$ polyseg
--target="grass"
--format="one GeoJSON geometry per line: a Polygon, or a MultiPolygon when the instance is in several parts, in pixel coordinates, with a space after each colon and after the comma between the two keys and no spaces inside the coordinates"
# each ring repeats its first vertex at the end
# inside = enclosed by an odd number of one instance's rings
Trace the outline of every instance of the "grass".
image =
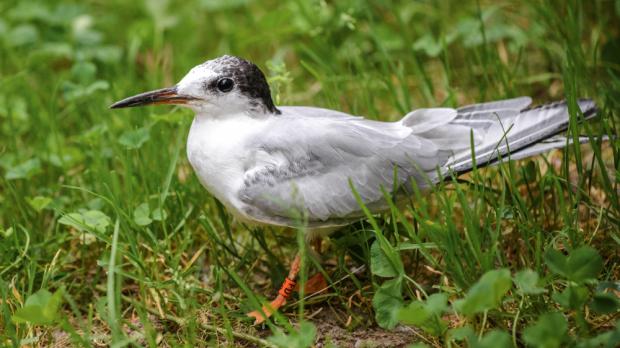
{"type": "MultiPolygon", "coordinates": [[[[318,340],[336,345],[373,344],[389,346],[416,342],[432,346],[595,346],[601,342],[618,342],[618,301],[620,261],[619,139],[598,142],[597,135],[618,135],[620,102],[620,6],[618,1],[430,1],[412,2],[228,1],[7,1],[0,3],[0,339],[1,345],[158,346],[307,346],[318,340]],[[277,104],[322,106],[383,120],[395,120],[415,107],[447,106],[530,94],[538,103],[566,98],[571,108],[571,135],[588,134],[593,142],[529,160],[479,170],[412,197],[410,206],[363,220],[334,234],[325,244],[324,268],[333,285],[327,292],[293,303],[264,328],[253,328],[244,313],[275,293],[300,242],[301,231],[259,228],[238,223],[199,185],[183,153],[192,112],[164,107],[111,112],[107,106],[123,97],[175,83],[195,64],[223,54],[236,54],[256,62],[269,76],[277,104]],[[579,124],[575,101],[582,96],[595,99],[601,112],[597,122],[579,124]],[[397,323],[413,329],[392,330],[397,323]]],[[[317,268],[307,257],[303,280],[317,268]]]]}

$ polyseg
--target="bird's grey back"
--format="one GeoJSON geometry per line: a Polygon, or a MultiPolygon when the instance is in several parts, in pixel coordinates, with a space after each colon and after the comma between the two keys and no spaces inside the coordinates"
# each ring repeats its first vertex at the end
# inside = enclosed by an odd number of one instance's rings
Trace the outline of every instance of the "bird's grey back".
{"type": "Polygon", "coordinates": [[[239,199],[245,203],[245,213],[260,221],[273,224],[296,226],[301,218],[311,227],[316,227],[343,224],[362,217],[363,213],[352,191],[352,185],[372,212],[387,209],[384,193],[415,184],[422,189],[439,181],[452,170],[460,172],[472,169],[471,147],[474,143],[477,160],[480,152],[480,162],[489,162],[507,152],[511,143],[520,146],[537,142],[566,128],[568,116],[565,104],[535,111],[526,109],[532,101],[528,96],[496,102],[471,105],[457,109],[441,108],[415,110],[396,122],[379,122],[331,110],[311,107],[280,107],[282,114],[272,119],[268,132],[252,139],[247,146],[255,150],[248,160],[244,185],[238,193],[239,199]]]}
{"type": "MultiPolygon", "coordinates": [[[[257,150],[252,159],[252,167],[247,170],[243,188],[239,193],[240,199],[246,203],[246,213],[264,222],[293,225],[295,213],[304,212],[309,226],[341,224],[362,216],[362,211],[351,189],[352,184],[364,202],[373,210],[381,210],[387,207],[382,189],[391,192],[394,187],[413,181],[424,187],[436,181],[437,170],[454,154],[453,147],[466,148],[470,140],[454,141],[453,134],[431,130],[442,125],[449,128],[450,116],[436,115],[440,119],[428,121],[436,124],[425,132],[416,135],[413,127],[405,126],[400,122],[380,122],[325,109],[305,107],[280,107],[282,114],[274,119],[267,133],[255,138],[249,147],[257,150]]],[[[470,130],[458,125],[460,136],[469,137],[470,130]]]]}

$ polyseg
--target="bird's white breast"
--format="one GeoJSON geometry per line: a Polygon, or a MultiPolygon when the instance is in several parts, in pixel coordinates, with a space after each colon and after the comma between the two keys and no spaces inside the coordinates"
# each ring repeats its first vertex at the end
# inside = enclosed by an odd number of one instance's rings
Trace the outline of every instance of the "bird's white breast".
{"type": "Polygon", "coordinates": [[[266,120],[249,117],[245,113],[235,115],[229,115],[224,118],[210,118],[197,115],[194,120],[190,129],[187,145],[187,152],[188,158],[201,183],[216,197],[237,215],[243,215],[242,210],[243,204],[236,195],[242,185],[247,165],[253,155],[254,149],[249,148],[249,140],[262,132],[266,124],[266,120]]]}

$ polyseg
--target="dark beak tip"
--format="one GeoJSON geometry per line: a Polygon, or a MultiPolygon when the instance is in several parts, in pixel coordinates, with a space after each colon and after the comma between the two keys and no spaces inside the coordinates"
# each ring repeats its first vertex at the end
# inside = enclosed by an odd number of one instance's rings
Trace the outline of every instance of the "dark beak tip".
{"type": "Polygon", "coordinates": [[[130,107],[136,105],[133,105],[129,103],[125,103],[121,101],[120,102],[116,102],[109,106],[110,109],[117,109],[130,107]]]}
{"type": "Polygon", "coordinates": [[[123,100],[115,102],[108,107],[111,109],[116,109],[125,108],[133,105],[131,104],[133,103],[128,103],[127,100],[123,100]]]}
{"type": "Polygon", "coordinates": [[[164,88],[143,93],[118,101],[109,106],[110,109],[117,109],[122,108],[143,106],[155,104],[172,104],[176,101],[182,102],[188,97],[181,97],[176,94],[176,86],[164,88]]]}

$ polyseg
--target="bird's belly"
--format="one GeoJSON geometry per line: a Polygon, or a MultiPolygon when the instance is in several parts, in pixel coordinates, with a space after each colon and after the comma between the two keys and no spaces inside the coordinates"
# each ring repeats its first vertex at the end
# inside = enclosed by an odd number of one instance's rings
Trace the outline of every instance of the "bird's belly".
{"type": "Polygon", "coordinates": [[[238,189],[238,179],[243,175],[230,162],[218,156],[208,155],[204,153],[205,148],[196,148],[192,149],[188,145],[188,159],[202,185],[212,194],[228,207],[233,206],[236,200],[233,193],[238,189]]]}

